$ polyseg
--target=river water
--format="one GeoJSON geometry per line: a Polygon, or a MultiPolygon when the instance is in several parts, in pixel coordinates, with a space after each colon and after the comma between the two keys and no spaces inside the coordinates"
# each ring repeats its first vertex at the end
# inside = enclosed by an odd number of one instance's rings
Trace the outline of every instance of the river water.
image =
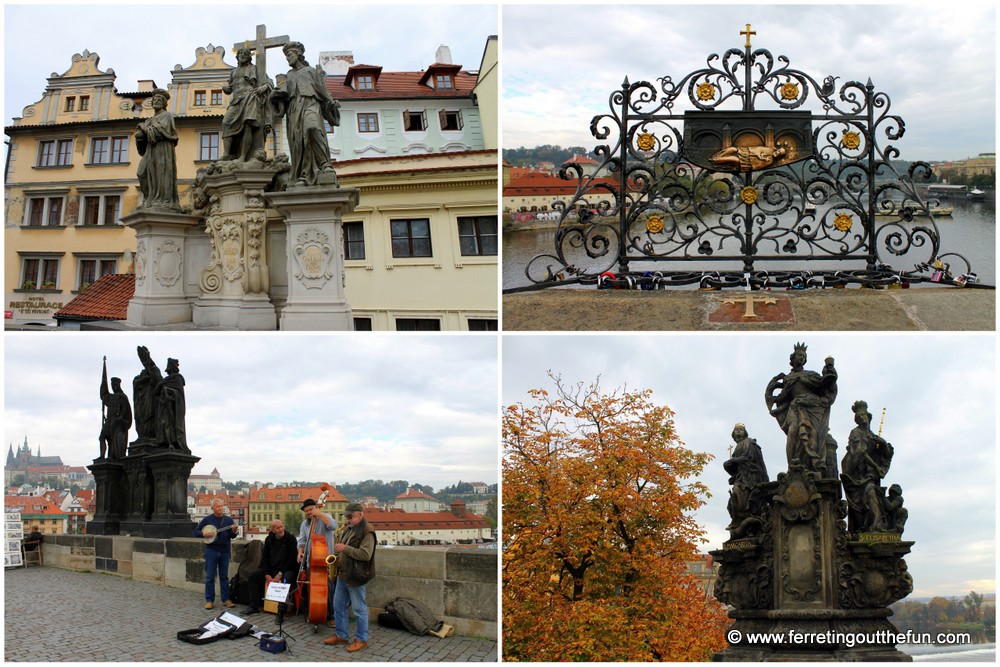
{"type": "Polygon", "coordinates": [[[907,645],[903,644],[897,645],[898,649],[912,656],[914,661],[943,662],[996,662],[996,643],[978,644],[947,646],[921,645],[907,645]]]}
{"type": "MultiPolygon", "coordinates": [[[[942,202],[942,206],[953,207],[953,216],[935,218],[941,242],[941,253],[958,253],[966,258],[982,284],[996,286],[995,235],[996,217],[994,201],[972,202],[964,200],[942,202]]],[[[539,254],[553,254],[553,229],[523,231],[503,231],[503,289],[531,285],[524,272],[527,262],[539,254]]],[[[742,262],[649,262],[645,263],[632,261],[629,268],[634,271],[681,269],[693,271],[741,270],[742,262]]],[[[754,267],[761,270],[789,270],[794,266],[795,270],[840,269],[864,269],[864,262],[823,261],[808,261],[798,265],[787,262],[757,262],[754,267]]],[[[916,263],[926,261],[927,253],[918,247],[908,253],[898,257],[882,251],[882,259],[898,270],[911,270],[916,263]]],[[[957,275],[965,271],[964,263],[952,260],[952,273],[957,275]]],[[[607,258],[602,258],[590,266],[607,266],[607,258]]],[[[927,224],[919,219],[907,225],[913,227],[927,224]]],[[[880,217],[879,224],[885,224],[880,217]]]]}

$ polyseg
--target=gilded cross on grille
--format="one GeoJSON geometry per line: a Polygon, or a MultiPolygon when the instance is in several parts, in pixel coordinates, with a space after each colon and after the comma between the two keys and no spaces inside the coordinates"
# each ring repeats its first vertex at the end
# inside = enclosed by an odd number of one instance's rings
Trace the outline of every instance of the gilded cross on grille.
{"type": "Polygon", "coordinates": [[[741,35],[745,35],[746,39],[746,48],[751,48],[751,43],[750,39],[751,35],[757,35],[756,31],[751,31],[751,24],[747,23],[745,30],[738,33],[741,35]]]}

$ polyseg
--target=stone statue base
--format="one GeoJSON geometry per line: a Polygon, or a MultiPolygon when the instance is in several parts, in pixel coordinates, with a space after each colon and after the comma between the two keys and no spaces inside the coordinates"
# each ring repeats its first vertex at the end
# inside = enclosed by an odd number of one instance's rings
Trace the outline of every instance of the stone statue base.
{"type": "Polygon", "coordinates": [[[735,621],[726,633],[730,646],[712,657],[717,661],[779,661],[866,660],[909,661],[911,657],[895,649],[897,630],[887,619],[892,613],[887,606],[911,593],[913,584],[902,558],[914,543],[902,541],[897,533],[863,534],[853,541],[846,524],[846,503],[841,500],[838,480],[822,478],[793,461],[787,473],[779,473],[778,480],[756,486],[768,501],[755,533],[725,542],[723,549],[710,552],[721,566],[715,590],[717,599],[732,607],[728,615],[735,621]],[[769,640],[748,641],[751,634],[769,636],[769,640]]]}
{"type": "Polygon", "coordinates": [[[283,192],[265,194],[268,204],[284,216],[286,228],[286,258],[289,276],[288,298],[280,316],[280,330],[353,330],[352,312],[345,295],[342,217],[352,212],[359,201],[358,188],[339,188],[332,184],[304,187],[293,187],[283,192]]]}
{"type": "Polygon", "coordinates": [[[136,252],[134,258],[136,291],[128,306],[127,322],[136,326],[154,327],[191,321],[191,306],[185,295],[184,264],[185,258],[185,239],[188,231],[198,223],[198,216],[157,209],[141,209],[122,219],[125,225],[134,229],[136,233],[136,252]]]}
{"type": "Polygon", "coordinates": [[[268,222],[263,193],[275,178],[277,168],[235,168],[246,164],[241,162],[222,163],[223,168],[207,175],[201,187],[210,203],[205,220],[205,231],[209,239],[210,253],[207,264],[197,277],[201,293],[192,307],[192,321],[197,328],[223,327],[244,330],[276,330],[277,318],[274,305],[269,298],[270,282],[269,273],[268,222]]]}
{"type": "Polygon", "coordinates": [[[91,465],[87,466],[94,476],[96,488],[95,493],[96,509],[93,520],[86,523],[87,534],[108,535],[116,535],[119,531],[122,514],[122,502],[125,489],[125,466],[122,461],[115,461],[104,459],[95,459],[91,465]]]}

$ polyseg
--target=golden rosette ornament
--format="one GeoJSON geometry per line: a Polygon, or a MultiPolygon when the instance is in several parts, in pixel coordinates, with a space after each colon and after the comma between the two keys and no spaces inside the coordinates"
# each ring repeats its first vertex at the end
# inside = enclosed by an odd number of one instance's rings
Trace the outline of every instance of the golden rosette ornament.
{"type": "Polygon", "coordinates": [[[700,101],[705,101],[712,100],[715,96],[715,85],[709,82],[705,82],[698,85],[696,89],[697,96],[700,101]]]}
{"type": "Polygon", "coordinates": [[[781,86],[780,90],[781,98],[789,101],[797,99],[799,95],[799,89],[798,85],[792,82],[787,82],[781,86]]]}
{"type": "Polygon", "coordinates": [[[654,234],[662,232],[665,228],[665,224],[662,218],[657,215],[653,215],[646,219],[646,228],[648,232],[654,234]]]}
{"type": "Polygon", "coordinates": [[[746,186],[741,190],[740,195],[741,200],[746,204],[751,205],[757,202],[759,195],[758,190],[752,186],[746,186]]]}
{"type": "Polygon", "coordinates": [[[855,150],[860,146],[861,142],[860,136],[857,132],[851,131],[845,131],[842,138],[842,145],[849,150],[855,150]]]}
{"type": "Polygon", "coordinates": [[[655,146],[656,141],[654,136],[647,132],[642,132],[636,139],[636,145],[640,151],[651,151],[655,146]]]}
{"type": "Polygon", "coordinates": [[[853,221],[851,216],[845,213],[839,213],[834,220],[834,227],[841,232],[846,232],[850,230],[853,224],[853,221]]]}

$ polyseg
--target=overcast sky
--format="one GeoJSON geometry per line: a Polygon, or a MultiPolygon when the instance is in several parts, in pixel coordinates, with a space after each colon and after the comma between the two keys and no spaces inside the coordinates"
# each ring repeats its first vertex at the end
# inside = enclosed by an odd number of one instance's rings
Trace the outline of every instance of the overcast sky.
{"type": "Polygon", "coordinates": [[[917,542],[906,559],[914,581],[914,596],[951,595],[995,591],[996,443],[995,337],[991,335],[923,335],[834,335],[673,334],[669,336],[508,335],[503,338],[502,403],[529,402],[528,389],[553,387],[545,371],[560,373],[566,383],[591,382],[599,376],[606,393],[627,384],[629,390],[652,389],[654,401],[674,409],[677,436],[691,449],[715,455],[702,477],[714,494],[697,516],[707,530],[706,550],[719,548],[727,538],[729,478],[722,466],[727,457],[734,423],[743,422],[762,448],[770,480],[787,469],[784,434],[763,403],[765,386],[776,373],[789,371],[788,360],[796,341],[808,344],[809,370],[821,371],[826,355],[834,356],[840,390],[831,414],[831,432],[839,444],[837,458],[841,460],[853,422],[852,402],[867,400],[876,432],[883,406],[886,410],[882,436],[896,448],[886,484],[900,483],[909,515],[903,539],[917,542]]]}
{"type": "MultiPolygon", "coordinates": [[[[498,34],[498,10],[495,4],[466,5],[444,4],[381,5],[365,3],[270,4],[230,3],[224,5],[200,3],[154,4],[141,1],[121,4],[28,5],[4,3],[4,112],[6,125],[27,106],[41,99],[48,78],[54,72],[62,74],[71,67],[73,55],[86,49],[100,55],[99,69],[113,68],[117,76],[116,87],[121,92],[136,91],[139,79],[152,79],[165,88],[176,65],[187,68],[196,62],[195,49],[209,45],[226,47],[225,62],[235,66],[234,43],[255,37],[257,24],[266,24],[268,35],[286,35],[305,44],[307,61],[316,65],[320,51],[353,51],[356,64],[381,65],[385,71],[420,71],[434,62],[436,50],[442,44],[450,47],[453,62],[473,71],[479,68],[488,36],[498,34]]],[[[272,77],[289,69],[280,49],[269,49],[267,56],[268,73],[272,77]]]]}
{"type": "Polygon", "coordinates": [[[5,444],[17,447],[26,437],[33,453],[61,457],[65,465],[87,466],[99,455],[101,359],[106,354],[109,377],[118,376],[131,400],[131,381],[142,369],[135,347],[145,345],[162,372],[168,357],[178,358],[186,384],[188,446],[200,460],[193,473],[208,474],[217,467],[224,480],[359,482],[367,479],[404,480],[440,488],[462,481],[498,482],[497,416],[497,344],[495,336],[322,336],[198,334],[7,334],[5,338],[5,444]]]}
{"type": "Polygon", "coordinates": [[[886,92],[892,101],[891,113],[903,116],[907,132],[896,144],[905,160],[960,159],[995,150],[995,62],[996,30],[995,3],[937,3],[933,4],[855,5],[618,5],[505,5],[503,12],[503,147],[510,148],[548,144],[593,148],[597,143],[588,130],[593,115],[608,113],[608,98],[625,80],[653,82],[667,74],[678,82],[691,71],[705,67],[708,56],[743,47],[745,23],[753,24],[752,46],[789,57],[790,67],[804,71],[820,82],[827,76],[838,76],[837,84],[871,79],[877,91],[886,92]]]}

